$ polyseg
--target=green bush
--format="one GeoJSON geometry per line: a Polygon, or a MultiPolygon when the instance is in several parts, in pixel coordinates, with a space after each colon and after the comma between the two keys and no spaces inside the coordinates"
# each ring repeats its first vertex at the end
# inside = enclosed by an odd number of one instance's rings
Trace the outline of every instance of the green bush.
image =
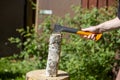
{"type": "Polygon", "coordinates": [[[34,29],[34,28],[35,27],[27,27],[27,30],[21,29],[17,29],[17,30],[21,35],[22,36],[24,37],[25,41],[23,41],[19,38],[12,37],[8,39],[12,44],[16,44],[17,47],[21,49],[22,48],[23,48],[19,54],[17,56],[16,54],[12,56],[3,58],[0,59],[0,80],[25,80],[25,77],[26,73],[32,70],[39,69],[45,69],[46,65],[46,63],[48,52],[48,41],[47,41],[49,37],[48,32],[44,32],[46,33],[42,36],[40,37],[39,38],[34,29]]]}
{"type": "MultiPolygon", "coordinates": [[[[9,39],[11,43],[16,44],[17,44],[18,48],[24,46],[24,47],[19,55],[15,55],[14,57],[6,58],[1,58],[0,60],[0,64],[2,64],[0,68],[0,74],[3,75],[0,79],[13,80],[24,80],[25,76],[25,72],[26,73],[31,70],[37,69],[41,69],[46,67],[46,63],[48,52],[48,43],[49,37],[52,31],[51,25],[57,23],[65,26],[72,27],[80,29],[81,28],[87,27],[91,25],[96,25],[107,20],[111,19],[115,17],[116,12],[114,8],[105,8],[99,9],[99,10],[95,8],[91,10],[83,9],[79,7],[73,7],[75,13],[75,17],[70,17],[68,13],[64,18],[53,16],[51,16],[47,17],[44,22],[39,25],[39,29],[41,30],[42,28],[43,32],[38,35],[35,32],[34,27],[29,28],[28,26],[27,30],[21,29],[16,30],[19,31],[21,35],[25,38],[26,41],[22,41],[18,38],[13,37],[9,39]],[[6,76],[3,74],[9,74],[9,73],[13,74],[10,76],[6,76]]],[[[60,60],[59,69],[63,70],[69,73],[70,75],[70,79],[73,80],[112,80],[111,72],[113,67],[113,63],[117,60],[114,60],[114,56],[117,50],[119,50],[120,40],[119,35],[120,37],[120,30],[115,30],[113,31],[104,33],[102,39],[96,42],[91,40],[86,40],[80,37],[79,35],[66,33],[62,33],[63,35],[62,43],[61,47],[61,56],[60,60]]]]}
{"type": "MultiPolygon", "coordinates": [[[[112,80],[111,72],[112,72],[113,65],[114,61],[115,63],[114,56],[117,50],[119,50],[119,44],[120,46],[119,40],[119,36],[120,36],[119,32],[120,32],[119,30],[114,30],[116,31],[107,32],[103,34],[103,36],[101,40],[97,42],[89,40],[85,40],[81,38],[77,35],[71,35],[70,33],[70,38],[63,41],[62,50],[62,56],[60,64],[60,68],[68,72],[70,75],[71,80],[112,80]]],[[[74,7],[77,9],[75,9],[76,14],[73,18],[68,20],[64,19],[66,21],[62,21],[68,23],[67,26],[76,26],[77,28],[81,28],[87,27],[92,25],[96,25],[107,20],[114,18],[116,13],[114,12],[116,12],[114,8],[109,8],[106,12],[106,8],[99,9],[99,10],[95,8],[91,11],[92,10],[84,10],[78,7],[74,7]]],[[[63,25],[66,23],[62,23],[63,25]]]]}

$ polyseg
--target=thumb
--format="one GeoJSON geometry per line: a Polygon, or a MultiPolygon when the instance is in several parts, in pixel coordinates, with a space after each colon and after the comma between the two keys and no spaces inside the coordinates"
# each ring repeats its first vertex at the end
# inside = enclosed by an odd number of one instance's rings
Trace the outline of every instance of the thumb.
{"type": "Polygon", "coordinates": [[[84,31],[93,32],[97,31],[96,30],[95,26],[90,26],[90,27],[82,29],[80,30],[84,31]]]}
{"type": "Polygon", "coordinates": [[[90,31],[90,29],[88,28],[85,28],[80,30],[84,31],[90,31]]]}

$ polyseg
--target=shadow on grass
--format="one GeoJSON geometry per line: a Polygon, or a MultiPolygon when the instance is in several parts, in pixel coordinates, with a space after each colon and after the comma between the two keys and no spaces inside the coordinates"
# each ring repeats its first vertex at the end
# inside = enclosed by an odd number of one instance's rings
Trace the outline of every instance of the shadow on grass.
{"type": "Polygon", "coordinates": [[[19,77],[22,77],[23,74],[21,73],[15,73],[5,72],[1,73],[0,71],[0,80],[13,80],[19,77]]]}

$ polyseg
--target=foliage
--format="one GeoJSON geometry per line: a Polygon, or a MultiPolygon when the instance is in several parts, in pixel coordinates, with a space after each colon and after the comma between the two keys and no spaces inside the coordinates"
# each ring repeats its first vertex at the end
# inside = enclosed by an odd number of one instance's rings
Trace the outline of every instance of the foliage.
{"type": "Polygon", "coordinates": [[[39,69],[37,68],[41,69],[45,67],[44,63],[47,61],[40,61],[40,60],[36,58],[32,58],[28,60],[16,60],[12,58],[14,57],[10,57],[8,58],[1,58],[0,61],[0,65],[1,63],[0,68],[0,80],[25,80],[25,74],[30,71],[35,69],[39,69]]]}
{"type": "Polygon", "coordinates": [[[29,1],[31,5],[33,10],[36,9],[36,2],[35,4],[33,0],[27,0],[29,1]]]}
{"type": "MultiPolygon", "coordinates": [[[[45,68],[46,64],[47,57],[48,53],[48,42],[47,40],[48,36],[48,32],[46,32],[45,31],[44,36],[40,36],[40,38],[36,33],[34,27],[27,27],[27,29],[26,30],[22,29],[17,29],[17,30],[21,35],[24,39],[26,41],[24,41],[21,39],[17,37],[12,37],[8,39],[12,44],[16,44],[19,49],[20,47],[21,51],[20,54],[16,55],[16,54],[12,56],[3,58],[0,59],[0,65],[1,63],[0,70],[0,80],[24,80],[25,78],[25,74],[29,71],[37,69],[41,69],[45,68]],[[22,46],[22,49],[21,48],[22,46]]],[[[44,26],[46,26],[46,24],[41,25],[44,26]]],[[[48,30],[46,29],[46,31],[50,31],[48,30]]]]}
{"type": "MultiPolygon", "coordinates": [[[[62,57],[61,61],[60,68],[69,72],[71,77],[70,76],[71,80],[111,80],[112,78],[111,74],[114,61],[114,56],[117,50],[119,50],[119,44],[120,46],[119,40],[119,36],[120,36],[119,32],[120,32],[119,30],[117,30],[113,31],[104,33],[102,38],[100,41],[96,42],[88,40],[81,39],[78,35],[70,35],[70,38],[65,40],[64,40],[63,44],[62,53],[62,57]]],[[[75,10],[76,15],[71,19],[67,18],[67,19],[68,20],[64,19],[66,23],[62,23],[62,25],[66,25],[64,24],[68,23],[67,26],[76,26],[77,28],[81,28],[82,25],[82,28],[87,27],[92,25],[96,25],[107,20],[109,20],[115,17],[116,12],[114,8],[108,8],[107,12],[106,9],[106,8],[99,9],[99,10],[95,8],[92,11],[88,10],[83,10],[79,7],[74,7],[76,11],[75,10]]]]}
{"type": "MultiPolygon", "coordinates": [[[[38,35],[37,35],[33,27],[27,27],[27,30],[22,29],[18,29],[18,30],[25,40],[24,42],[18,38],[13,37],[9,39],[11,43],[16,44],[18,48],[24,47],[19,55],[15,55],[15,57],[3,58],[0,59],[0,64],[2,64],[0,68],[0,75],[4,76],[0,78],[4,79],[10,80],[8,79],[17,80],[24,80],[25,76],[25,72],[26,73],[31,70],[45,68],[46,64],[48,49],[48,43],[49,37],[52,31],[51,24],[57,23],[65,26],[77,28],[81,28],[87,27],[91,25],[96,25],[107,20],[111,19],[115,17],[116,12],[114,8],[105,8],[99,9],[99,10],[95,8],[91,10],[83,9],[82,8],[73,6],[74,12],[75,12],[75,16],[71,18],[69,14],[62,18],[54,16],[50,16],[45,19],[43,23],[39,25],[39,31],[43,30],[41,31],[43,32],[38,35]],[[10,76],[5,76],[3,75],[11,73],[12,75],[10,76]]],[[[70,75],[70,79],[73,80],[112,80],[111,71],[112,71],[113,63],[115,62],[114,57],[115,54],[118,49],[119,51],[120,40],[119,35],[120,37],[120,30],[115,30],[113,31],[104,33],[102,38],[101,40],[96,42],[91,40],[86,40],[82,38],[78,35],[67,33],[62,33],[63,35],[62,45],[61,52],[61,57],[59,67],[59,69],[63,70],[69,73],[70,75]]]]}
{"type": "Polygon", "coordinates": [[[42,59],[47,56],[43,55],[48,53],[47,52],[48,46],[47,47],[48,43],[46,42],[47,38],[44,37],[47,37],[47,32],[45,36],[45,33],[44,36],[38,37],[38,36],[35,32],[34,27],[27,27],[27,30],[21,29],[17,29],[17,30],[21,35],[22,36],[23,36],[25,41],[23,41],[19,38],[15,38],[13,37],[9,38],[9,41],[12,43],[17,44],[18,49],[19,48],[23,47],[23,48],[19,56],[16,57],[23,58],[24,57],[26,59],[30,57],[36,56],[40,56],[41,60],[42,59]],[[42,44],[39,44],[40,43],[42,44]]]}

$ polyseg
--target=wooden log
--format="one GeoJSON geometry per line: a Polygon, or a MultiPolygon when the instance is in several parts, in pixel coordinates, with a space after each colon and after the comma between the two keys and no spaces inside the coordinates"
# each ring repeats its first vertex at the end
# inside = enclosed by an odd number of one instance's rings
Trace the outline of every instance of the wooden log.
{"type": "Polygon", "coordinates": [[[26,74],[26,80],[69,80],[69,76],[66,72],[58,70],[58,76],[56,77],[50,77],[46,76],[45,72],[47,71],[44,69],[42,70],[37,70],[31,71],[26,74]]]}
{"type": "Polygon", "coordinates": [[[56,77],[57,75],[58,69],[58,65],[60,56],[61,46],[61,37],[62,39],[61,34],[53,34],[50,36],[49,43],[49,50],[47,63],[46,72],[46,76],[52,77],[56,77]]]}

